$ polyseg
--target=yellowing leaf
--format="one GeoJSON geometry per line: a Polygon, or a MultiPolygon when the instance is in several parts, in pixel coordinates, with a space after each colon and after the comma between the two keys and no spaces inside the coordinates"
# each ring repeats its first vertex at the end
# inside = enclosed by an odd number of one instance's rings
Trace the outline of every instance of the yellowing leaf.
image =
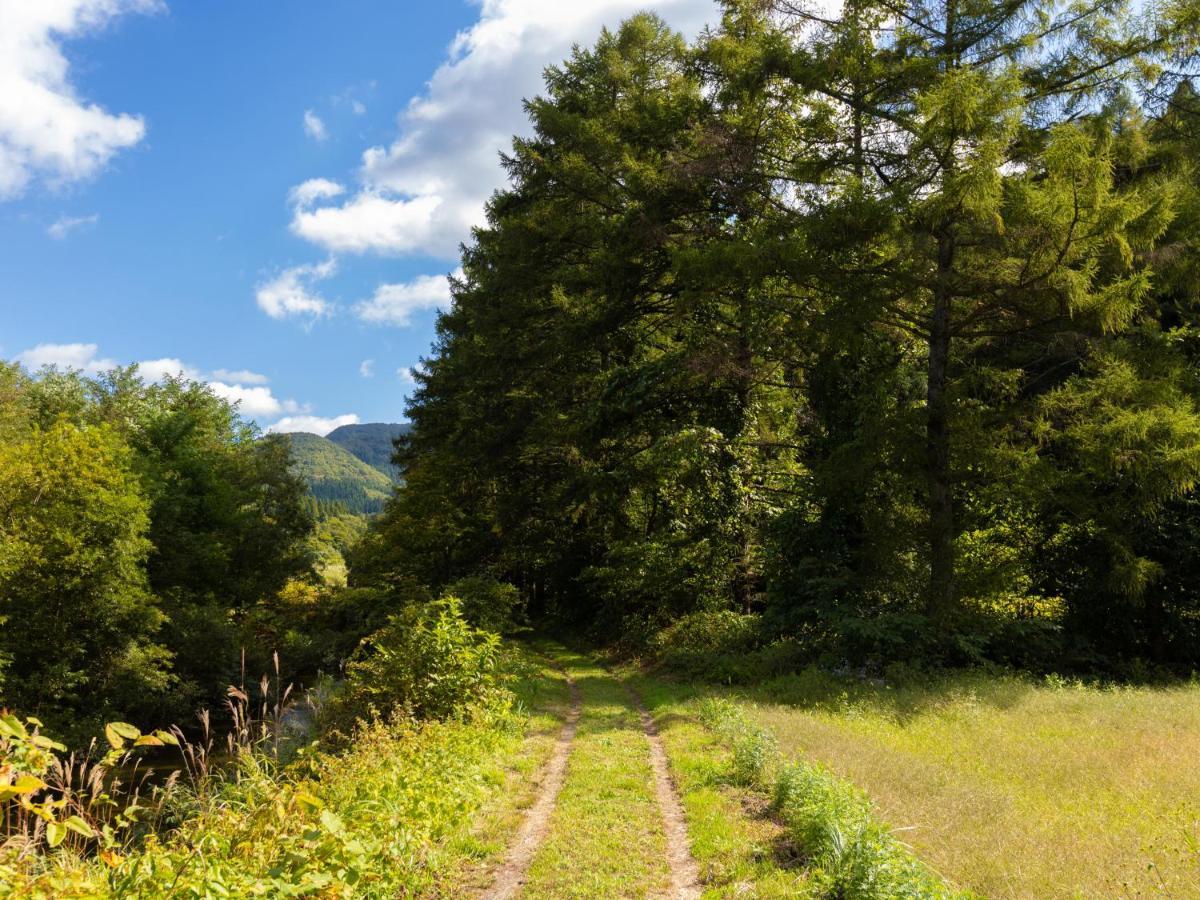
{"type": "Polygon", "coordinates": [[[30,794],[47,787],[46,783],[34,775],[26,774],[18,777],[14,783],[9,788],[13,793],[20,794],[30,794]]]}
{"type": "Polygon", "coordinates": [[[141,735],[140,730],[130,724],[121,722],[113,722],[105,725],[105,735],[112,748],[119,750],[124,748],[127,741],[137,740],[141,735]]]}
{"type": "Polygon", "coordinates": [[[295,799],[300,805],[313,810],[323,809],[324,805],[320,799],[306,792],[300,791],[295,795],[295,799]]]}

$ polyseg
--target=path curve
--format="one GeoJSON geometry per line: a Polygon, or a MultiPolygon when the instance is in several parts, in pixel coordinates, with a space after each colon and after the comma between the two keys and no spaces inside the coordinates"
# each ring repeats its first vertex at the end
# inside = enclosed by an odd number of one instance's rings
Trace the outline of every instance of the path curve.
{"type": "Polygon", "coordinates": [[[653,718],[634,689],[625,684],[637,710],[650,747],[650,759],[655,779],[655,790],[664,824],[671,884],[669,896],[678,900],[694,900],[702,895],[700,871],[691,853],[684,812],[669,769],[669,763],[653,718]]]}
{"type": "Polygon", "coordinates": [[[548,833],[550,817],[554,810],[558,795],[565,781],[566,766],[582,709],[581,692],[573,679],[567,676],[571,697],[571,704],[551,758],[545,768],[537,799],[527,814],[510,849],[504,865],[498,871],[491,890],[485,894],[488,900],[510,900],[525,883],[533,858],[548,833]]]}

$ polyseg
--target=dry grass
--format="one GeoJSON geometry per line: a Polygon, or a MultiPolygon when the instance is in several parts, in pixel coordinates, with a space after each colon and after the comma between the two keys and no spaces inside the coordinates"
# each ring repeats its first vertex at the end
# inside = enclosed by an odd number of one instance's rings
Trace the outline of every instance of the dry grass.
{"type": "Polygon", "coordinates": [[[1101,688],[1072,684],[1041,684],[1013,678],[969,674],[938,683],[893,688],[840,681],[810,673],[773,683],[757,691],[756,719],[776,732],[784,753],[819,761],[866,790],[884,817],[912,844],[921,858],[952,881],[993,898],[1019,898],[1159,896],[1200,898],[1200,684],[1166,688],[1101,688]]]}

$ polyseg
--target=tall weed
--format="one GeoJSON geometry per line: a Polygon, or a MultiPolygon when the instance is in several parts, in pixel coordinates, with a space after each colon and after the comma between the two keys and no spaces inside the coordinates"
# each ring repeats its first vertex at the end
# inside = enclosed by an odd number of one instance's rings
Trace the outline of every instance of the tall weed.
{"type": "Polygon", "coordinates": [[[703,725],[722,737],[732,753],[730,778],[735,782],[770,794],[773,810],[786,827],[793,842],[809,864],[811,881],[820,896],[845,900],[893,900],[897,898],[959,898],[965,896],[946,885],[915,858],[881,821],[875,818],[869,799],[858,789],[819,766],[799,761],[779,766],[774,738],[769,732],[753,724],[738,704],[724,698],[706,698],[697,704],[697,715],[703,725]]]}

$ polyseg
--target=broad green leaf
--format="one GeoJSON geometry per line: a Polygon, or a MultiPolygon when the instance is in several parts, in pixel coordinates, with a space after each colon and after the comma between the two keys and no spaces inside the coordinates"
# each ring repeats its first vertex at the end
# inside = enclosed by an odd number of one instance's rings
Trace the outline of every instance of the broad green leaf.
{"type": "Polygon", "coordinates": [[[72,831],[86,838],[94,838],[96,834],[89,824],[78,815],[72,815],[65,820],[62,824],[72,831]]]}
{"type": "Polygon", "coordinates": [[[67,829],[63,824],[56,822],[49,822],[46,827],[47,844],[52,848],[58,847],[66,837],[67,829]]]}

